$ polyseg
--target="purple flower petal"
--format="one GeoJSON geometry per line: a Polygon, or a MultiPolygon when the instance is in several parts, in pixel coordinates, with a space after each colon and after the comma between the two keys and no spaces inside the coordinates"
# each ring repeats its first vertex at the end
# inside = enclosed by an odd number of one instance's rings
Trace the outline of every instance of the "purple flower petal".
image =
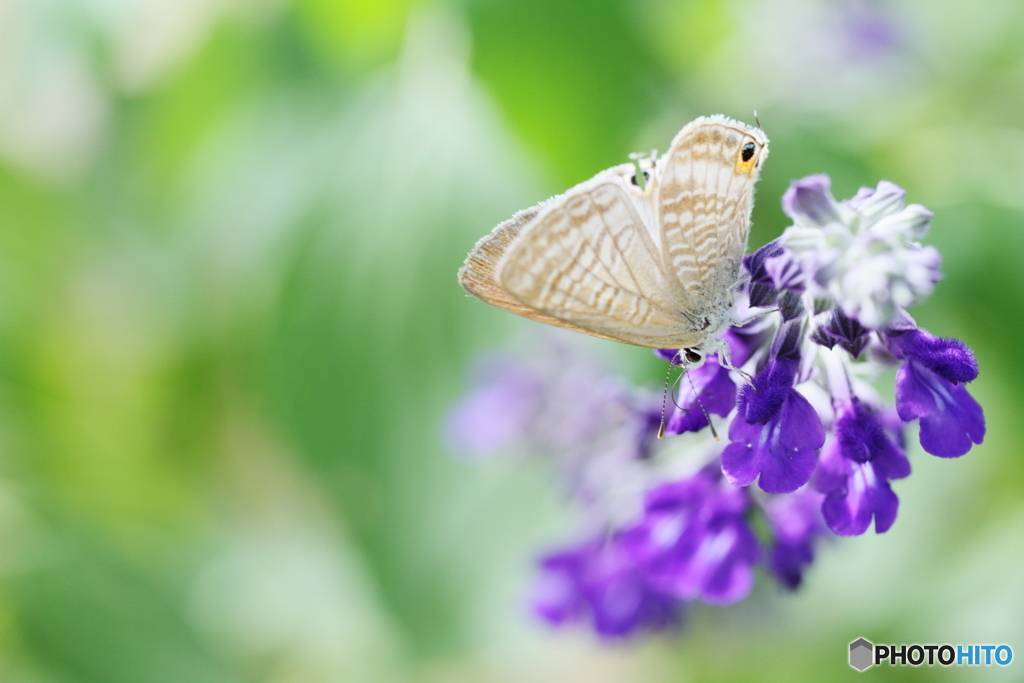
{"type": "Polygon", "coordinates": [[[757,425],[750,425],[737,416],[734,420],[730,429],[730,437],[733,441],[723,451],[721,457],[723,473],[731,484],[738,486],[746,486],[752,483],[759,475],[763,467],[760,449],[754,449],[753,444],[757,442],[764,427],[757,425]]]}
{"type": "Polygon", "coordinates": [[[906,190],[891,182],[883,180],[878,183],[877,188],[870,188],[862,187],[855,196],[848,202],[849,206],[866,218],[873,220],[878,217],[895,213],[903,209],[906,190]]]}
{"type": "Polygon", "coordinates": [[[745,421],[754,424],[764,424],[778,415],[784,401],[792,386],[798,364],[791,360],[786,359],[770,361],[766,367],[753,378],[752,383],[743,387],[740,391],[738,399],[739,411],[745,421]]]}
{"type": "Polygon", "coordinates": [[[778,300],[778,307],[783,318],[787,322],[792,321],[804,315],[805,311],[801,296],[790,291],[786,291],[778,300]]]}
{"type": "Polygon", "coordinates": [[[838,206],[830,191],[831,181],[827,175],[820,174],[806,177],[792,183],[785,193],[782,200],[783,209],[787,215],[797,221],[802,220],[819,226],[823,226],[840,220],[838,206]]]}
{"type": "Polygon", "coordinates": [[[584,613],[585,607],[580,581],[588,547],[550,554],[540,560],[541,572],[534,586],[532,598],[532,607],[536,614],[553,625],[561,625],[578,618],[584,613]]]}
{"type": "Polygon", "coordinates": [[[813,546],[809,543],[791,543],[777,542],[772,545],[769,561],[769,569],[784,586],[792,590],[798,588],[802,582],[805,567],[813,562],[814,556],[813,546]]]}
{"type": "Polygon", "coordinates": [[[883,533],[889,529],[896,518],[898,507],[898,498],[892,491],[887,481],[883,477],[879,477],[872,462],[850,464],[851,473],[844,488],[828,493],[822,505],[822,514],[828,527],[836,534],[849,536],[863,534],[869,526],[874,515],[876,533],[883,533]]]}
{"type": "Polygon", "coordinates": [[[858,400],[854,399],[850,408],[842,412],[837,420],[836,429],[837,437],[842,455],[848,460],[859,463],[867,462],[874,459],[889,443],[881,424],[871,413],[862,406],[858,400]]]}
{"type": "Polygon", "coordinates": [[[654,355],[659,358],[675,365],[681,365],[681,352],[677,349],[653,349],[654,355]]]}
{"type": "Polygon", "coordinates": [[[847,490],[830,493],[826,496],[822,506],[822,513],[826,523],[830,530],[839,535],[861,535],[866,531],[871,522],[872,512],[866,503],[865,488],[862,484],[861,489],[853,489],[851,495],[847,495],[847,490]]]}
{"type": "Polygon", "coordinates": [[[742,262],[744,267],[750,275],[750,282],[748,286],[749,304],[754,307],[766,307],[772,304],[778,295],[778,291],[771,276],[765,268],[766,259],[783,254],[783,248],[776,242],[770,242],[757,250],[752,254],[745,256],[742,262]]]}
{"type": "Polygon", "coordinates": [[[891,352],[898,358],[915,361],[953,383],[966,383],[974,380],[978,374],[978,367],[976,359],[968,346],[958,339],[935,337],[920,328],[903,332],[889,332],[886,336],[887,345],[891,352]]]}
{"type": "Polygon", "coordinates": [[[807,275],[802,269],[800,264],[790,251],[781,251],[783,252],[765,259],[763,268],[770,280],[771,285],[778,289],[786,290],[798,295],[803,293],[807,284],[807,275]]]}
{"type": "Polygon", "coordinates": [[[673,623],[675,613],[675,602],[652,591],[648,588],[632,563],[614,543],[608,543],[596,554],[588,565],[583,578],[584,596],[590,608],[596,632],[604,637],[620,637],[628,635],[639,629],[660,629],[673,623]]]}
{"type": "Polygon", "coordinates": [[[700,596],[706,603],[722,606],[734,603],[748,595],[754,583],[753,566],[760,556],[756,537],[747,525],[737,517],[716,532],[709,533],[694,559],[700,578],[700,596]]]}
{"type": "Polygon", "coordinates": [[[811,339],[820,345],[831,348],[838,343],[856,359],[870,341],[870,330],[865,327],[855,318],[847,316],[840,307],[836,307],[828,324],[815,331],[811,339]]]}
{"type": "Polygon", "coordinates": [[[897,516],[899,501],[898,497],[891,489],[888,482],[872,490],[872,506],[874,513],[876,534],[885,533],[892,526],[897,516]]]}
{"type": "Polygon", "coordinates": [[[897,371],[896,390],[896,405],[900,418],[905,421],[920,419],[920,443],[927,453],[941,457],[958,457],[968,452],[973,445],[982,443],[985,433],[985,422],[982,409],[962,385],[953,383],[914,361],[908,361],[897,371]]]}
{"type": "Polygon", "coordinates": [[[737,415],[730,429],[731,444],[724,449],[721,458],[723,472],[731,483],[738,486],[747,486],[759,473],[758,486],[767,493],[790,493],[808,482],[815,468],[815,450],[824,443],[825,434],[820,419],[808,401],[794,389],[789,389],[777,417],[762,425],[752,424],[737,415]]]}
{"type": "Polygon", "coordinates": [[[782,446],[788,449],[806,449],[817,450],[823,446],[825,439],[825,431],[819,416],[809,402],[797,390],[792,390],[783,410],[779,420],[783,427],[780,441],[782,446]]]}
{"type": "Polygon", "coordinates": [[[824,493],[828,493],[842,489],[846,486],[847,479],[851,473],[851,463],[843,457],[837,440],[833,439],[830,443],[823,448],[819,457],[813,480],[813,485],[816,490],[824,493]]]}
{"type": "Polygon", "coordinates": [[[760,465],[761,475],[758,481],[759,488],[768,493],[775,494],[791,493],[807,483],[811,479],[816,463],[815,452],[811,449],[793,449],[788,453],[780,449],[761,453],[760,465]]]}
{"type": "Polygon", "coordinates": [[[742,327],[730,328],[723,333],[722,337],[728,345],[730,350],[733,364],[737,367],[742,367],[753,355],[755,351],[764,346],[770,341],[771,329],[764,326],[759,318],[742,327]]]}
{"type": "Polygon", "coordinates": [[[784,323],[779,329],[771,346],[770,356],[779,360],[792,361],[794,376],[800,360],[804,333],[802,320],[793,320],[784,323]]]}
{"type": "Polygon", "coordinates": [[[742,264],[744,268],[750,276],[751,281],[766,285],[772,285],[772,278],[767,272],[764,267],[766,259],[784,254],[784,249],[779,245],[777,241],[772,241],[762,246],[753,253],[743,257],[742,264]]]}

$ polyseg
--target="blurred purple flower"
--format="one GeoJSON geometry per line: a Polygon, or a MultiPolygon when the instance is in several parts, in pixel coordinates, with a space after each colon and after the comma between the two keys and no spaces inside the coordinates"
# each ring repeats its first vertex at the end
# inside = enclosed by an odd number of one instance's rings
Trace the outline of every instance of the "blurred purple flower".
{"type": "Polygon", "coordinates": [[[487,455],[507,446],[523,435],[541,407],[543,398],[543,385],[541,380],[522,364],[506,359],[492,359],[480,365],[477,374],[477,386],[458,401],[449,413],[445,428],[446,439],[453,452],[464,455],[475,456],[487,455]]]}
{"type": "Polygon", "coordinates": [[[647,585],[633,559],[615,538],[591,540],[578,547],[549,554],[540,560],[541,571],[535,586],[532,601],[534,612],[553,625],[562,625],[582,619],[590,620],[595,631],[601,636],[612,638],[630,635],[638,631],[662,629],[679,622],[680,602],[653,590],[647,585]]]}
{"type": "Polygon", "coordinates": [[[883,11],[883,7],[873,2],[862,1],[842,3],[841,27],[849,53],[855,58],[866,59],[876,59],[899,48],[902,42],[898,25],[883,11]]]}
{"type": "Polygon", "coordinates": [[[748,503],[746,492],[724,484],[719,475],[703,471],[685,480],[663,484],[647,493],[642,522],[622,533],[622,542],[640,567],[648,583],[664,593],[682,600],[700,599],[711,604],[727,605],[746,597],[753,584],[753,567],[759,556],[757,541],[744,516],[748,503]]]}
{"type": "Polygon", "coordinates": [[[802,584],[804,569],[813,562],[815,541],[825,530],[820,511],[823,495],[809,488],[803,488],[791,494],[774,497],[765,505],[765,512],[773,533],[768,564],[769,571],[787,588],[794,590],[802,584]]]}

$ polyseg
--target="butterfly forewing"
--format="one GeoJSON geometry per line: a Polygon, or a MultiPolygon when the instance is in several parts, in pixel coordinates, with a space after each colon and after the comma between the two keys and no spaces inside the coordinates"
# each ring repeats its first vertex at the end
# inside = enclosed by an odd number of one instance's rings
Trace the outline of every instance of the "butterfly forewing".
{"type": "Polygon", "coordinates": [[[571,190],[550,204],[522,231],[499,264],[495,279],[517,299],[528,306],[599,334],[637,345],[656,347],[670,347],[693,337],[688,325],[680,326],[681,295],[664,271],[660,254],[634,204],[633,191],[614,168],[571,190]]]}

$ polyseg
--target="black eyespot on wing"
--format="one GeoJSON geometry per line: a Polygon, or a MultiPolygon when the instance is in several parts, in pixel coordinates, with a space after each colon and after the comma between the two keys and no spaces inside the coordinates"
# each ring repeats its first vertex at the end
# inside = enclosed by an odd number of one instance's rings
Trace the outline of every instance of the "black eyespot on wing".
{"type": "Polygon", "coordinates": [[[753,156],[756,150],[756,146],[753,142],[749,142],[744,145],[741,151],[741,157],[744,162],[748,162],[753,156]]]}
{"type": "MultiPolygon", "coordinates": [[[[639,186],[637,180],[635,172],[631,177],[631,183],[636,186],[639,186]]],[[[645,171],[643,173],[645,182],[650,180],[650,176],[649,172],[645,171]]]]}
{"type": "Polygon", "coordinates": [[[687,362],[692,363],[698,363],[703,358],[698,352],[693,349],[684,349],[683,353],[687,362]]]}

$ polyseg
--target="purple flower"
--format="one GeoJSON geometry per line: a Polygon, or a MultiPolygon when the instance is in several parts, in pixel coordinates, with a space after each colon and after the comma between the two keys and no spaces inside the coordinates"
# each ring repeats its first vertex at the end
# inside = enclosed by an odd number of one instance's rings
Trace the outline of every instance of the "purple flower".
{"type": "Polygon", "coordinates": [[[769,493],[789,493],[806,484],[814,471],[816,450],[824,444],[825,434],[820,418],[807,400],[792,387],[798,362],[790,359],[777,359],[770,362],[754,379],[752,384],[743,387],[738,398],[739,411],[731,426],[729,435],[732,442],[721,454],[722,469],[731,484],[745,487],[758,478],[758,487],[769,493]]]}
{"type": "Polygon", "coordinates": [[[561,625],[581,619],[589,619],[598,635],[611,638],[627,636],[641,630],[660,630],[677,623],[680,611],[679,601],[650,589],[643,579],[632,557],[615,538],[590,541],[576,548],[551,554],[541,559],[541,573],[535,586],[532,600],[534,612],[553,625],[561,625]]]}
{"type": "Polygon", "coordinates": [[[700,599],[711,604],[727,605],[746,597],[753,584],[753,566],[759,556],[758,542],[743,516],[749,503],[745,492],[722,483],[716,474],[703,471],[688,479],[660,485],[647,493],[643,520],[623,534],[622,541],[640,567],[647,582],[663,593],[685,600],[700,599]]]}
{"type": "Polygon", "coordinates": [[[898,330],[886,333],[886,343],[893,355],[906,361],[897,373],[896,392],[896,405],[900,418],[906,421],[920,418],[920,443],[927,453],[941,457],[958,457],[968,452],[973,444],[981,444],[985,434],[985,419],[981,408],[962,384],[976,379],[978,372],[977,361],[967,345],[956,339],[938,338],[921,329],[898,330]]]}
{"type": "Polygon", "coordinates": [[[804,570],[814,560],[814,540],[825,530],[820,511],[823,496],[816,491],[805,488],[793,493],[775,497],[767,503],[765,511],[773,532],[768,568],[785,587],[796,590],[802,582],[804,570]]]}
{"type": "Polygon", "coordinates": [[[541,406],[543,391],[541,380],[520,363],[498,358],[480,364],[476,374],[477,387],[463,397],[450,411],[445,427],[446,440],[454,452],[471,456],[487,455],[508,445],[523,434],[541,406]]]}
{"type": "Polygon", "coordinates": [[[983,412],[980,406],[961,384],[954,384],[947,379],[916,361],[908,361],[897,371],[896,386],[896,407],[901,419],[905,421],[920,419],[920,442],[925,451],[936,456],[948,458],[961,456],[968,452],[973,444],[981,444],[986,432],[983,412]]]}
{"type": "Polygon", "coordinates": [[[832,197],[829,177],[818,174],[793,182],[783,197],[783,209],[795,222],[778,240],[785,253],[765,260],[764,269],[776,275],[776,286],[784,268],[793,270],[786,258],[796,264],[815,299],[833,299],[845,313],[871,330],[889,324],[899,316],[901,309],[930,294],[939,277],[940,254],[933,247],[923,247],[915,241],[926,233],[932,214],[921,205],[904,205],[905,190],[884,180],[875,188],[862,188],[852,200],[838,202],[832,197]]]}
{"type": "Polygon", "coordinates": [[[729,371],[719,364],[717,356],[713,354],[707,357],[704,365],[699,368],[687,371],[681,383],[681,393],[677,408],[668,420],[665,434],[676,434],[699,431],[709,424],[704,412],[725,417],[730,413],[736,401],[736,387],[729,375],[729,371]]]}
{"type": "Polygon", "coordinates": [[[815,479],[815,488],[827,494],[822,505],[822,513],[828,527],[839,535],[859,535],[864,533],[874,517],[876,534],[886,532],[895,520],[898,508],[898,499],[889,486],[889,480],[907,477],[910,472],[910,465],[903,451],[886,433],[881,420],[856,399],[842,408],[836,423],[836,437],[822,453],[815,479]]]}
{"type": "Polygon", "coordinates": [[[767,307],[774,303],[782,290],[787,290],[790,295],[799,296],[803,292],[805,276],[789,252],[776,240],[765,245],[743,259],[743,265],[751,277],[747,287],[750,307],[767,307]]]}
{"type": "Polygon", "coordinates": [[[677,442],[655,438],[663,413],[657,396],[596,371],[577,350],[552,344],[523,361],[491,363],[477,388],[452,411],[448,425],[450,441],[463,452],[482,452],[509,445],[548,456],[590,532],[578,543],[542,558],[532,608],[550,624],[586,623],[601,636],[611,638],[673,626],[691,600],[726,606],[749,595],[758,564],[790,590],[800,585],[822,537],[887,531],[895,522],[900,503],[890,483],[911,473],[904,449],[904,422],[918,419],[923,449],[942,458],[962,456],[986,434],[983,412],[964,387],[979,374],[972,350],[959,340],[936,337],[918,327],[905,308],[928,294],[939,278],[939,252],[916,242],[926,234],[932,214],[922,206],[905,203],[905,190],[885,180],[841,202],[833,198],[829,176],[815,175],[793,182],[783,198],[783,208],[794,222],[781,236],[742,260],[750,279],[738,285],[732,309],[735,324],[703,346],[713,350],[700,367],[682,360],[680,350],[655,349],[656,356],[688,369],[663,435],[690,434],[677,442]],[[875,392],[866,382],[901,363],[896,375],[895,408],[875,407],[875,392]],[[710,412],[728,422],[729,444],[722,448],[708,426],[710,412]],[[681,481],[666,475],[692,463],[704,467],[681,481]],[[766,548],[760,548],[754,529],[765,529],[766,548]],[[770,497],[748,488],[755,481],[770,497]]]}

